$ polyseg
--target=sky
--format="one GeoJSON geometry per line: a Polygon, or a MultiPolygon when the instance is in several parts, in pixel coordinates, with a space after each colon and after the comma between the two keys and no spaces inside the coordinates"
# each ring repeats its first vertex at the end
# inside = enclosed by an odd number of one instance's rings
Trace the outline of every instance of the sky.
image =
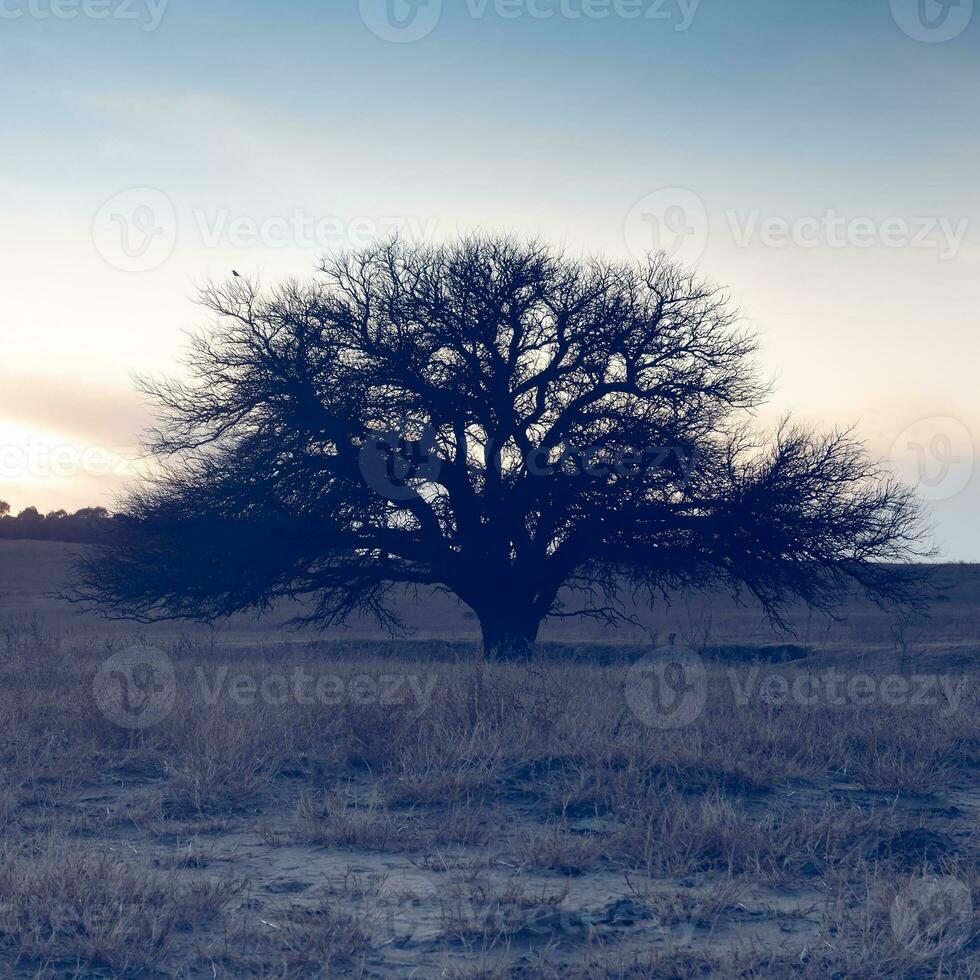
{"type": "Polygon", "coordinates": [[[387,234],[438,241],[469,231],[503,230],[541,237],[573,254],[629,259],[660,247],[723,286],[761,342],[761,364],[776,384],[766,422],[787,412],[820,428],[854,424],[872,452],[917,487],[929,505],[941,554],[951,560],[980,560],[980,477],[975,460],[980,441],[980,182],[980,0],[340,0],[275,4],[243,0],[0,0],[0,200],[0,499],[45,510],[111,503],[140,468],[135,448],[149,417],[133,376],[178,374],[186,332],[207,322],[193,300],[200,284],[236,270],[266,282],[312,274],[319,256],[387,234]]]}

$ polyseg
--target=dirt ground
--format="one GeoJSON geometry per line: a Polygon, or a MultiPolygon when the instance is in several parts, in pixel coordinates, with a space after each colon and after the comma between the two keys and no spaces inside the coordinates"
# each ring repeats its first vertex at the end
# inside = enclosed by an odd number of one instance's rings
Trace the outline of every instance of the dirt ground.
{"type": "MultiPolygon", "coordinates": [[[[70,628],[38,586],[35,568],[36,616],[24,583],[16,600],[0,606],[0,975],[32,978],[215,977],[971,977],[980,974],[980,689],[964,601],[945,626],[921,627],[919,643],[900,630],[866,647],[810,646],[796,640],[679,642],[545,644],[536,663],[484,663],[470,640],[313,639],[264,629],[249,642],[197,632],[70,628]]],[[[960,594],[974,587],[961,570],[960,594]]]]}

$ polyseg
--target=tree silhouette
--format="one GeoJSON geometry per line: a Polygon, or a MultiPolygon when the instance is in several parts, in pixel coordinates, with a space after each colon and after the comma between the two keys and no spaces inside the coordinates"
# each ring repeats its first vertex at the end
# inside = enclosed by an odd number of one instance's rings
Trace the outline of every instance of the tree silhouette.
{"type": "Polygon", "coordinates": [[[0,539],[46,540],[68,542],[93,542],[104,532],[111,518],[106,509],[100,507],[86,508],[70,513],[62,509],[42,515],[36,507],[25,508],[15,517],[11,516],[9,505],[0,500],[0,539]]]}
{"type": "Polygon", "coordinates": [[[817,436],[787,421],[768,439],[752,435],[751,415],[768,393],[752,364],[755,344],[717,289],[657,255],[640,266],[569,259],[541,245],[504,238],[469,238],[441,247],[410,247],[395,241],[323,262],[315,282],[289,282],[267,293],[241,277],[202,293],[216,323],[191,341],[188,381],[143,382],[161,410],[148,446],[161,464],[156,477],[133,491],[102,545],[80,561],[77,597],[114,617],[212,619],[286,598],[312,599],[304,620],[333,625],[364,611],[397,628],[391,590],[402,585],[446,590],[470,605],[480,621],[486,650],[503,655],[528,650],[546,616],[585,615],[616,623],[627,615],[621,596],[722,584],[756,596],[776,623],[794,599],[831,610],[855,584],[879,602],[909,603],[915,590],[899,565],[921,554],[922,521],[912,493],[873,463],[848,431],[817,436]]]}

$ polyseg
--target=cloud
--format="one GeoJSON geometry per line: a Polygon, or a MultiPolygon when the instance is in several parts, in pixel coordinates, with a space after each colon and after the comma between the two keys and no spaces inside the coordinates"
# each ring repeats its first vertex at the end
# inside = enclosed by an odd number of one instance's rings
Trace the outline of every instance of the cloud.
{"type": "Polygon", "coordinates": [[[116,447],[134,446],[151,419],[151,410],[136,391],[91,385],[71,378],[30,374],[5,374],[0,392],[0,417],[24,425],[62,434],[88,443],[116,447]]]}

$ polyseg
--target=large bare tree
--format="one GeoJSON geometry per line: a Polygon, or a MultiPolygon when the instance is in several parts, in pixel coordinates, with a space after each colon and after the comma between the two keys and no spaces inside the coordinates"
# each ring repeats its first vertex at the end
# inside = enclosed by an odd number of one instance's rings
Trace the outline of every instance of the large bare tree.
{"type": "Polygon", "coordinates": [[[78,596],[112,614],[147,620],[181,617],[211,619],[288,598],[305,598],[309,620],[330,625],[366,610],[393,627],[392,591],[405,585],[448,590],[478,615],[487,649],[502,655],[528,650],[547,616],[588,615],[614,621],[626,615],[621,595],[721,584],[755,595],[776,621],[794,599],[829,610],[855,585],[879,601],[908,602],[913,592],[899,565],[918,555],[923,527],[914,497],[870,460],[849,432],[816,435],[787,422],[766,439],[751,434],[751,415],[768,394],[753,365],[755,344],[718,290],[658,255],[641,265],[571,260],[537,243],[478,236],[440,247],[411,247],[395,241],[324,262],[316,279],[264,292],[243,278],[206,289],[202,298],[216,320],[189,348],[189,380],[145,383],[162,412],[148,446],[161,465],[155,477],[131,493],[107,540],[82,560],[78,596]]]}

